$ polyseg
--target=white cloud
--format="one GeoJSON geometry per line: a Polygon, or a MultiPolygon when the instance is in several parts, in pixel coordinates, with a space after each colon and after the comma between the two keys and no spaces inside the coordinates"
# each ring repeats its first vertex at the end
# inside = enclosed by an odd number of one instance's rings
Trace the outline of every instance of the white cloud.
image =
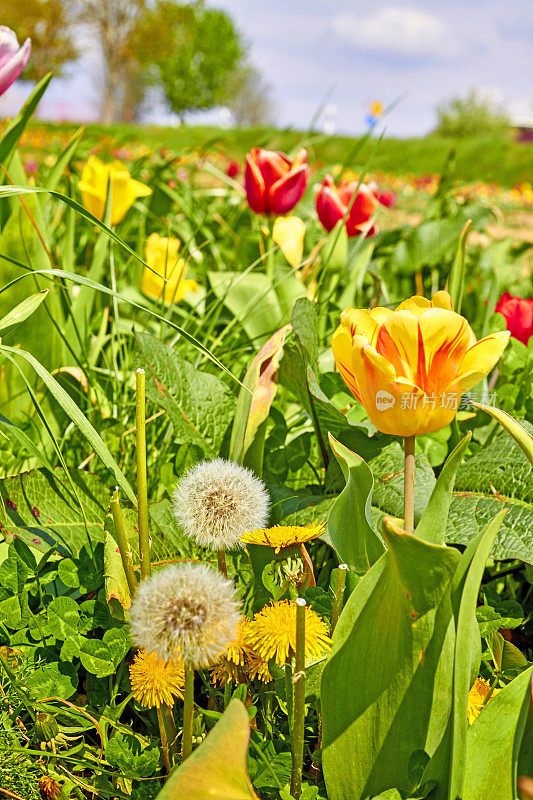
{"type": "Polygon", "coordinates": [[[331,20],[331,28],[338,38],[361,49],[413,56],[444,55],[449,56],[452,36],[447,34],[447,28],[440,19],[432,14],[410,7],[394,6],[390,5],[382,8],[365,18],[349,12],[336,14],[331,20]]]}

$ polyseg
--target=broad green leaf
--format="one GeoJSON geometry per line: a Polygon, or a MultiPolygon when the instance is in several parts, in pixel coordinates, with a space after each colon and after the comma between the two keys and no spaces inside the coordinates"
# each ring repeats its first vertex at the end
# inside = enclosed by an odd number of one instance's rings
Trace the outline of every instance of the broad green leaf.
{"type": "Polygon", "coordinates": [[[510,415],[500,409],[490,406],[474,402],[471,402],[473,406],[485,412],[497,420],[500,424],[507,432],[514,439],[524,452],[531,463],[533,464],[533,438],[527,430],[510,415]]]}
{"type": "Polygon", "coordinates": [[[52,697],[59,697],[65,699],[69,698],[78,690],[78,680],[77,667],[72,663],[64,661],[57,662],[49,662],[31,672],[25,682],[32,696],[37,700],[43,700],[52,697]]]}
{"type": "Polygon", "coordinates": [[[6,351],[22,358],[31,365],[59,404],[91,445],[104,464],[110,469],[117,482],[132,502],[136,505],[136,496],[128,481],[104,443],[100,436],[71,397],[40,362],[29,353],[22,350],[1,345],[0,351],[6,351]]]}
{"type": "Polygon", "coordinates": [[[247,371],[237,399],[230,446],[230,457],[238,463],[243,463],[247,452],[255,438],[259,428],[267,418],[277,390],[277,381],[279,360],[281,356],[285,337],[290,328],[288,324],[275,333],[263,346],[252,361],[247,371]]]}
{"type": "Polygon", "coordinates": [[[89,539],[94,544],[103,540],[103,523],[106,505],[109,501],[109,494],[96,476],[82,470],[71,470],[70,475],[76,488],[78,497],[74,495],[65,475],[60,471],[33,470],[0,480],[0,495],[2,499],[0,506],[0,520],[3,536],[9,541],[15,538],[20,538],[31,547],[43,552],[55,546],[61,551],[76,556],[89,539]],[[78,498],[82,505],[80,509],[78,498]]]}
{"type": "Polygon", "coordinates": [[[371,470],[362,458],[345,447],[330,435],[328,440],[342,470],[346,483],[345,487],[331,508],[328,520],[328,529],[330,540],[341,561],[346,563],[358,573],[365,573],[384,552],[384,545],[370,524],[370,512],[372,493],[374,482],[371,470]]]}
{"type": "Polygon", "coordinates": [[[324,265],[324,269],[331,271],[340,271],[345,267],[348,256],[348,238],[344,219],[338,222],[325,239],[321,252],[321,257],[324,265]]]}
{"type": "Polygon", "coordinates": [[[113,766],[118,768],[125,777],[135,777],[146,778],[153,774],[157,768],[160,758],[159,748],[154,744],[150,744],[133,733],[118,731],[108,742],[105,751],[106,760],[113,766]]]}
{"type": "Polygon", "coordinates": [[[290,315],[295,301],[305,295],[305,288],[292,270],[283,274],[279,281],[279,286],[269,277],[263,273],[211,272],[208,275],[211,286],[215,294],[239,321],[247,334],[254,342],[263,341],[270,336],[278,329],[290,321],[290,315]]]}
{"type": "Polygon", "coordinates": [[[468,731],[466,746],[466,772],[462,800],[487,800],[491,798],[499,800],[517,800],[517,778],[521,775],[531,775],[532,764],[531,757],[531,743],[533,739],[533,721],[531,691],[533,667],[523,672],[491,699],[468,731]],[[528,764],[520,755],[529,747],[528,764]]]}
{"type": "Polygon", "coordinates": [[[369,797],[392,787],[408,790],[407,768],[412,752],[423,750],[431,756],[439,746],[446,727],[451,705],[454,647],[454,625],[451,601],[451,584],[460,556],[456,550],[425,542],[396,529],[389,521],[383,528],[388,550],[371,568],[354,588],[335,629],[332,654],[324,669],[322,681],[323,743],[323,767],[330,800],[350,800],[369,797]]]}
{"type": "Polygon", "coordinates": [[[250,733],[248,714],[241,700],[233,699],[215,726],[202,743],[183,764],[173,771],[157,796],[157,800],[235,800],[258,800],[250,782],[246,768],[246,757],[250,733]]]}
{"type": "Polygon", "coordinates": [[[19,304],[0,320],[0,333],[1,333],[13,326],[21,323],[31,316],[46,298],[49,292],[49,289],[44,289],[27,298],[19,304]]]}
{"type": "Polygon", "coordinates": [[[180,357],[179,352],[165,345],[152,335],[137,333],[136,338],[136,366],[145,369],[147,375],[146,384],[146,393],[148,398],[167,411],[174,428],[176,438],[179,443],[192,443],[200,446],[206,456],[217,456],[224,437],[234,415],[235,401],[229,389],[216,376],[200,371],[180,357]]]}
{"type": "Polygon", "coordinates": [[[427,506],[416,528],[415,535],[425,541],[442,544],[445,538],[450,504],[457,471],[461,463],[465,451],[471,439],[471,433],[468,433],[452,452],[444,465],[433,490],[427,506]]]}
{"type": "Polygon", "coordinates": [[[64,641],[70,638],[76,639],[77,637],[80,618],[78,606],[75,600],[66,596],[61,596],[53,599],[46,611],[48,620],[47,625],[47,632],[59,640],[64,641]]]}
{"type": "Polygon", "coordinates": [[[99,678],[111,675],[115,672],[115,667],[112,653],[108,646],[103,641],[99,641],[95,639],[83,639],[80,644],[80,661],[87,671],[99,678]]]}

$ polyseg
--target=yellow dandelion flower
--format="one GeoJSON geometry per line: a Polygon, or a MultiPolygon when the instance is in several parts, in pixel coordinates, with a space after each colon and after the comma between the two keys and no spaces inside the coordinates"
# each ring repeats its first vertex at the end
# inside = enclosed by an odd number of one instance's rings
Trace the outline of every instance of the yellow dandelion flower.
{"type": "Polygon", "coordinates": [[[132,664],[129,668],[131,686],[135,700],[145,707],[150,708],[158,708],[163,704],[173,706],[175,697],[183,698],[185,675],[184,666],[176,657],[168,661],[164,661],[155,654],[141,650],[136,655],[132,664]]]}
{"type": "Polygon", "coordinates": [[[248,544],[256,544],[269,546],[273,548],[277,554],[281,549],[295,545],[303,544],[317,538],[323,534],[326,526],[326,522],[315,522],[306,526],[286,526],[280,525],[269,528],[250,531],[243,534],[241,538],[242,542],[248,544]]]}
{"type": "Polygon", "coordinates": [[[248,650],[247,667],[247,671],[250,679],[254,680],[256,679],[266,683],[270,682],[272,679],[268,665],[268,661],[260,657],[254,649],[250,647],[248,650]]]}
{"type": "Polygon", "coordinates": [[[223,685],[229,680],[237,681],[243,676],[244,668],[246,664],[247,651],[248,628],[251,621],[247,618],[242,618],[239,624],[237,636],[234,642],[229,645],[226,652],[222,658],[212,669],[212,677],[214,682],[223,685]]]}
{"type": "MultiPolygon", "coordinates": [[[[469,692],[468,699],[467,715],[469,724],[472,724],[481,712],[491,689],[490,684],[485,680],[481,678],[477,678],[469,692]]],[[[501,689],[493,689],[490,699],[496,695],[501,689]]]]}
{"type": "MultiPolygon", "coordinates": [[[[255,615],[249,627],[249,640],[252,647],[263,660],[267,661],[274,658],[278,665],[285,665],[290,653],[294,651],[296,643],[296,605],[288,600],[282,600],[270,604],[255,615]]],[[[309,607],[305,608],[305,658],[319,658],[331,647],[331,640],[328,635],[328,629],[323,620],[309,607]]]]}

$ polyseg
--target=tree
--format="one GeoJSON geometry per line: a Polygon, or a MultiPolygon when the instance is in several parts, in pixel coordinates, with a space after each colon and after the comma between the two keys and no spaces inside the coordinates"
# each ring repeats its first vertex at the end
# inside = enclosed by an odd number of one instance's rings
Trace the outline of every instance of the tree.
{"type": "Polygon", "coordinates": [[[246,64],[233,72],[228,79],[228,98],[225,103],[232,112],[237,125],[255,127],[272,123],[272,103],[270,95],[270,88],[263,79],[260,73],[253,65],[246,64]]]}
{"type": "Polygon", "coordinates": [[[32,55],[23,76],[33,80],[38,80],[51,70],[60,75],[64,65],[76,59],[78,54],[72,38],[73,30],[69,0],[0,0],[0,20],[2,24],[12,29],[21,43],[29,36],[32,41],[32,55]]]}
{"type": "Polygon", "coordinates": [[[78,0],[76,17],[88,30],[92,31],[101,51],[103,66],[103,81],[101,119],[104,124],[110,124],[130,114],[128,110],[135,95],[135,102],[140,102],[143,92],[131,91],[137,87],[142,87],[142,74],[137,65],[137,57],[132,47],[133,35],[139,18],[145,9],[145,0],[78,0]]]}
{"type": "Polygon", "coordinates": [[[141,63],[151,70],[153,80],[162,85],[167,100],[173,111],[180,115],[188,111],[195,111],[225,104],[228,99],[229,78],[242,61],[244,49],[240,36],[232,20],[224,11],[204,8],[202,3],[190,4],[177,4],[167,0],[159,0],[154,7],[146,10],[139,18],[134,37],[134,49],[141,63]]]}
{"type": "Polygon", "coordinates": [[[501,133],[509,126],[509,119],[503,108],[483,97],[474,90],[464,97],[455,97],[441,104],[437,109],[438,123],[435,133],[445,136],[464,137],[486,133],[501,133]]]}

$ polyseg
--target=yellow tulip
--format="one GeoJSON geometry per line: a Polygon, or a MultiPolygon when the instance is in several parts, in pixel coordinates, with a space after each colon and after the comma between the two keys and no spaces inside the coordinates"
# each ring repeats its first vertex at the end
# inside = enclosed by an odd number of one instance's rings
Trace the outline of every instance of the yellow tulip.
{"type": "Polygon", "coordinates": [[[304,240],[306,228],[305,222],[296,216],[284,217],[278,216],[274,223],[272,235],[273,240],[280,248],[290,265],[297,269],[300,265],[303,254],[304,240]]]}
{"type": "Polygon", "coordinates": [[[84,207],[101,221],[104,216],[108,188],[110,184],[111,198],[111,224],[116,224],[122,220],[136,199],[140,197],[148,196],[153,192],[147,185],[132,179],[125,165],[118,161],[106,164],[96,157],[91,155],[83,168],[79,186],[84,207]]]}
{"type": "Polygon", "coordinates": [[[349,389],[362,404],[374,425],[382,432],[405,437],[438,431],[453,420],[460,402],[461,395],[476,386],[496,364],[505,349],[510,335],[508,331],[497,332],[478,341],[465,318],[454,312],[450,295],[440,290],[430,301],[421,296],[414,296],[403,302],[393,311],[380,307],[370,309],[346,309],[341,315],[341,323],[332,337],[332,349],[338,369],[349,389]]]}
{"type": "Polygon", "coordinates": [[[145,261],[152,269],[144,268],[141,289],[144,294],[155,299],[162,299],[166,305],[181,301],[188,292],[198,292],[198,284],[194,279],[185,279],[186,269],[186,261],[178,255],[180,244],[179,239],[162,237],[153,232],[147,239],[145,247],[145,261]]]}

